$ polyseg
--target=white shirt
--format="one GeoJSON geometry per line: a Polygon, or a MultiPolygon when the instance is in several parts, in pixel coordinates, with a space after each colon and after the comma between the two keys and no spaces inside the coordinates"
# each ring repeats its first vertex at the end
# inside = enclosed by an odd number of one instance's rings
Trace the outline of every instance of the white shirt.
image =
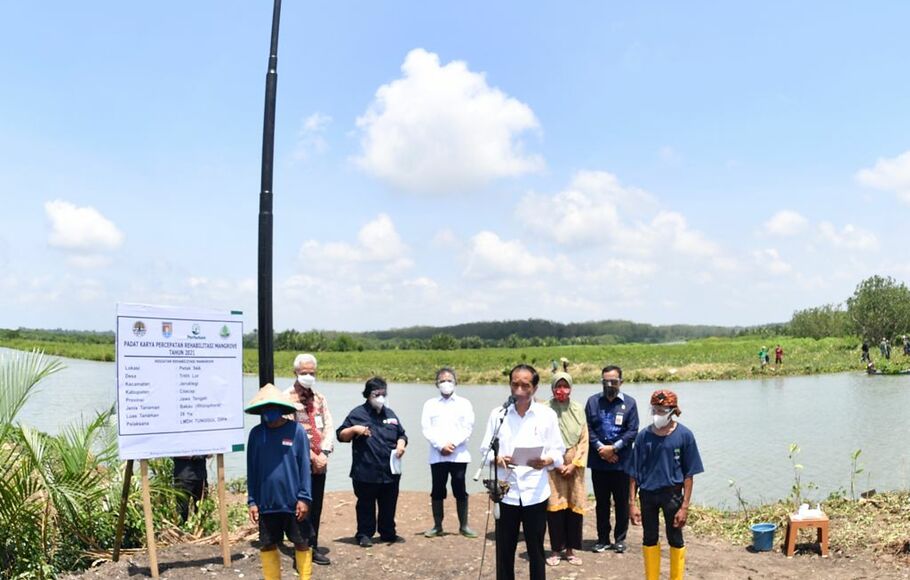
{"type": "Polygon", "coordinates": [[[453,393],[450,397],[446,398],[442,396],[428,400],[423,407],[421,422],[423,435],[430,442],[429,464],[445,462],[470,463],[471,457],[468,448],[468,440],[472,432],[475,419],[472,404],[468,400],[453,393]],[[454,452],[447,456],[442,455],[441,449],[449,443],[455,444],[454,452]]]}
{"type": "MultiPolygon", "coordinates": [[[[512,404],[508,409],[499,432],[500,445],[499,456],[511,456],[516,447],[543,447],[541,458],[552,458],[553,464],[543,469],[538,469],[528,466],[516,466],[510,469],[499,468],[499,479],[508,482],[510,488],[502,500],[505,504],[529,506],[540,503],[548,499],[550,494],[548,471],[560,467],[566,450],[558,426],[558,419],[556,413],[546,405],[533,401],[524,416],[520,416],[512,404]]],[[[500,407],[491,412],[481,450],[489,464],[492,460],[492,454],[486,458],[486,453],[495,430],[503,413],[500,407]]]]}

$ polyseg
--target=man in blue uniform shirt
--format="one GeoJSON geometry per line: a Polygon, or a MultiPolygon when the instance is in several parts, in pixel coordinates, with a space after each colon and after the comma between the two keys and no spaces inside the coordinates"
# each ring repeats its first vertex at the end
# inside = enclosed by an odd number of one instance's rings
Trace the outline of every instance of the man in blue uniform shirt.
{"type": "Polygon", "coordinates": [[[300,578],[309,580],[312,570],[312,551],[309,545],[310,529],[306,519],[312,499],[309,448],[308,439],[303,429],[295,422],[287,420],[284,416],[295,411],[296,407],[287,396],[271,384],[267,384],[257,394],[244,410],[248,413],[261,415],[261,422],[250,431],[247,448],[248,506],[250,520],[259,525],[263,574],[264,580],[279,580],[281,576],[278,546],[285,536],[295,544],[295,558],[300,578]]]}
{"type": "Polygon", "coordinates": [[[593,548],[593,552],[615,551],[622,554],[626,548],[625,543],[629,520],[628,506],[629,502],[629,478],[626,472],[632,449],[632,444],[638,431],[639,423],[636,401],[630,396],[621,392],[622,378],[622,368],[610,364],[602,370],[603,393],[590,396],[586,405],[586,416],[589,432],[590,449],[588,455],[588,466],[591,471],[596,503],[597,540],[593,548]],[[610,542],[611,498],[615,507],[616,514],[614,534],[615,543],[610,542]]]}
{"type": "Polygon", "coordinates": [[[653,393],[650,400],[653,424],[641,430],[636,437],[629,469],[630,479],[630,517],[633,524],[643,526],[643,549],[646,580],[658,580],[660,570],[659,512],[663,511],[667,540],[670,545],[670,580],[680,580],[684,577],[685,551],[682,529],[686,523],[693,486],[693,476],[704,471],[694,435],[689,429],[677,421],[680,411],[676,394],[668,390],[658,390],[653,393]],[[640,497],[641,509],[635,503],[636,488],[640,497]]]}
{"type": "Polygon", "coordinates": [[[377,530],[382,541],[392,543],[405,541],[396,531],[395,517],[401,474],[392,472],[391,459],[393,454],[399,460],[404,453],[407,443],[407,435],[397,416],[386,404],[387,384],[381,377],[373,377],[366,382],[363,395],[367,402],[352,409],[335,433],[340,442],[352,442],[352,462],[350,475],[357,500],[355,509],[357,520],[356,540],[361,547],[372,547],[372,537],[377,530]]]}

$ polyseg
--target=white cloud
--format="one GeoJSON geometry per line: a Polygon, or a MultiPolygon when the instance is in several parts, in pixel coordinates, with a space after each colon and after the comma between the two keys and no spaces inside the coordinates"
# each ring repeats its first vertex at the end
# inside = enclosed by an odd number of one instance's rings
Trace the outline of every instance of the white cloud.
{"type": "Polygon", "coordinates": [[[604,171],[581,171],[574,176],[567,189],[552,196],[529,193],[517,207],[517,217],[533,227],[539,228],[543,234],[562,244],[580,244],[601,241],[615,236],[617,229],[622,227],[620,212],[636,212],[656,206],[654,198],[644,190],[623,186],[615,175],[604,171]]]}
{"type": "Polygon", "coordinates": [[[879,242],[877,237],[873,233],[850,224],[846,224],[840,231],[835,226],[829,222],[821,222],[818,227],[819,237],[834,247],[855,250],[876,250],[879,246],[879,242]]]}
{"type": "Polygon", "coordinates": [[[893,158],[879,158],[873,167],[860,170],[855,175],[855,179],[862,185],[876,189],[896,193],[903,202],[910,203],[910,151],[907,151],[893,158]]]}
{"type": "Polygon", "coordinates": [[[555,262],[545,257],[537,256],[528,251],[519,240],[504,241],[495,233],[488,231],[482,231],[471,238],[469,260],[465,273],[468,277],[506,277],[510,275],[521,276],[531,276],[555,271],[555,262]]]}
{"type": "Polygon", "coordinates": [[[332,117],[320,112],[316,112],[304,119],[302,126],[298,134],[298,140],[292,155],[294,159],[301,161],[305,161],[315,154],[324,154],[328,149],[328,143],[324,136],[325,130],[332,121],[332,117]]]}
{"type": "Polygon", "coordinates": [[[646,191],[621,184],[615,175],[602,171],[582,171],[575,175],[567,189],[552,196],[529,193],[515,210],[518,218],[545,236],[560,244],[577,247],[588,246],[600,246],[616,255],[631,255],[647,262],[668,253],[705,259],[718,269],[728,270],[736,267],[735,261],[724,253],[720,246],[689,226],[686,218],[681,213],[662,209],[656,198],[646,191]]]}
{"type": "Polygon", "coordinates": [[[343,242],[330,242],[326,243],[310,240],[303,243],[300,252],[301,261],[306,269],[319,269],[332,271],[334,275],[353,275],[360,264],[380,264],[387,275],[409,269],[414,264],[408,256],[409,248],[401,239],[390,217],[385,214],[379,214],[376,218],[363,226],[358,233],[358,242],[354,244],[343,242]]]}
{"type": "Polygon", "coordinates": [[[769,235],[785,237],[794,236],[799,234],[806,230],[808,224],[808,220],[796,211],[788,210],[781,210],[774,214],[763,226],[764,231],[769,235]]]}
{"type": "Polygon", "coordinates": [[[768,248],[753,252],[753,256],[758,267],[761,270],[767,269],[771,274],[778,275],[782,275],[788,273],[792,270],[792,265],[783,260],[776,248],[768,248]]]}
{"type": "Polygon", "coordinates": [[[379,88],[366,112],[356,120],[362,132],[362,155],[356,160],[362,169],[397,188],[418,193],[460,192],[477,188],[496,178],[517,176],[542,169],[544,161],[538,156],[525,153],[520,134],[539,128],[537,119],[529,106],[488,85],[484,75],[470,70],[465,62],[456,60],[442,66],[438,55],[419,48],[408,53],[401,68],[403,76],[379,88]]]}
{"type": "Polygon", "coordinates": [[[60,200],[47,201],[44,205],[45,212],[51,223],[51,230],[48,240],[50,246],[74,252],[95,253],[101,251],[114,250],[122,244],[124,236],[116,226],[93,207],[78,207],[68,202],[60,200]]]}

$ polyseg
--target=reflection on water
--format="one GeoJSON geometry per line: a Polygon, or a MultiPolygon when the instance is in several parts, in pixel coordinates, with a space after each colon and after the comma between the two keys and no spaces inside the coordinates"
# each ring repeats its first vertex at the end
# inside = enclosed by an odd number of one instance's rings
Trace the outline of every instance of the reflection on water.
{"type": "MultiPolygon", "coordinates": [[[[861,372],[807,377],[780,377],[758,380],[677,383],[670,386],[680,395],[681,420],[695,432],[706,470],[695,482],[695,502],[718,506],[733,506],[736,501],[728,482],[734,479],[749,502],[787,497],[793,482],[793,469],[787,455],[789,443],[797,442],[802,449],[798,461],[805,466],[802,474],[803,488],[810,481],[820,486],[809,497],[821,499],[836,489],[849,489],[851,469],[850,456],[855,449],[863,449],[860,461],[865,470],[856,483],[861,490],[872,486],[880,490],[910,487],[910,456],[903,446],[910,438],[910,423],[903,418],[910,405],[910,376],[869,376],[861,372]]],[[[115,399],[115,364],[65,359],[66,369],[45,381],[20,414],[19,421],[53,434],[74,419],[109,408],[115,399]]],[[[390,384],[389,403],[401,419],[411,441],[404,459],[403,489],[429,491],[428,449],[419,426],[422,403],[437,391],[431,384],[390,384]]],[[[457,392],[471,400],[478,418],[472,440],[473,460],[468,476],[476,472],[479,442],[488,413],[508,396],[507,385],[462,385],[457,392]]],[[[363,402],[361,384],[325,383],[318,386],[327,395],[337,427],[350,409],[363,402]]],[[[328,490],[349,489],[350,444],[337,443],[327,478],[328,490]]],[[[637,399],[642,423],[647,423],[647,399],[656,384],[625,385],[623,390],[637,399]]],[[[245,476],[245,454],[235,453],[225,456],[228,478],[245,476]]],[[[599,385],[576,385],[572,398],[582,401],[599,390],[599,385]]],[[[258,377],[243,378],[247,401],[256,393],[258,377]]],[[[276,379],[280,387],[292,385],[293,378],[289,376],[276,379]]],[[[549,397],[549,385],[541,385],[539,397],[549,397]]],[[[480,483],[469,482],[470,492],[481,492],[480,483]]],[[[247,416],[248,430],[259,418],[247,416]]]]}

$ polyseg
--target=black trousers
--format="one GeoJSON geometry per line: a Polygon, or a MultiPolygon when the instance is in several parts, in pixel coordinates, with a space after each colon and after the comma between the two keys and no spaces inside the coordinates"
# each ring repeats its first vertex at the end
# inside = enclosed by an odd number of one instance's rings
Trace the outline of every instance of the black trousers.
{"type": "Polygon", "coordinates": [[[458,500],[462,500],[467,498],[465,478],[467,463],[443,462],[430,464],[431,471],[432,483],[431,498],[434,500],[444,500],[447,496],[447,491],[446,487],[448,478],[451,474],[451,486],[454,497],[458,500]]]}
{"type": "Polygon", "coordinates": [[[548,511],[547,516],[547,521],[552,551],[557,552],[561,552],[567,549],[581,549],[583,524],[583,516],[568,508],[556,512],[548,511]]]}
{"type": "Polygon", "coordinates": [[[206,481],[202,479],[185,479],[179,478],[174,480],[174,485],[175,489],[183,491],[186,495],[178,495],[176,499],[177,503],[177,507],[181,523],[187,522],[188,517],[191,503],[195,511],[198,502],[202,499],[207,489],[206,481]]]}
{"type": "Polygon", "coordinates": [[[546,533],[547,515],[547,500],[540,503],[527,506],[517,506],[500,503],[500,516],[496,529],[496,547],[502,567],[501,578],[505,580],[514,580],[515,556],[519,533],[519,526],[523,530],[528,554],[529,564],[530,580],[544,580],[546,576],[545,566],[544,538],[546,533]]]}
{"type": "Polygon", "coordinates": [[[668,487],[655,491],[639,490],[641,509],[644,546],[656,546],[659,541],[659,512],[663,511],[667,540],[670,546],[677,548],[685,547],[682,528],[673,528],[673,520],[683,501],[682,487],[668,487]]]}
{"type": "Polygon", "coordinates": [[[378,531],[381,539],[390,540],[396,537],[395,515],[399,492],[400,476],[393,476],[394,480],[390,483],[372,483],[353,480],[353,487],[356,498],[357,538],[365,537],[370,538],[378,531]],[[377,510],[378,512],[378,526],[377,523],[377,510]]]}
{"type": "Polygon", "coordinates": [[[621,471],[612,471],[591,469],[596,505],[596,522],[598,543],[608,544],[611,530],[610,518],[611,514],[611,498],[615,505],[616,521],[614,535],[616,543],[625,542],[629,524],[629,476],[621,471]]]}
{"type": "Polygon", "coordinates": [[[310,510],[307,518],[310,522],[312,533],[310,539],[310,545],[315,549],[318,545],[318,537],[320,521],[321,517],[326,479],[326,473],[321,474],[311,474],[311,488],[312,500],[310,506],[310,510]]]}

